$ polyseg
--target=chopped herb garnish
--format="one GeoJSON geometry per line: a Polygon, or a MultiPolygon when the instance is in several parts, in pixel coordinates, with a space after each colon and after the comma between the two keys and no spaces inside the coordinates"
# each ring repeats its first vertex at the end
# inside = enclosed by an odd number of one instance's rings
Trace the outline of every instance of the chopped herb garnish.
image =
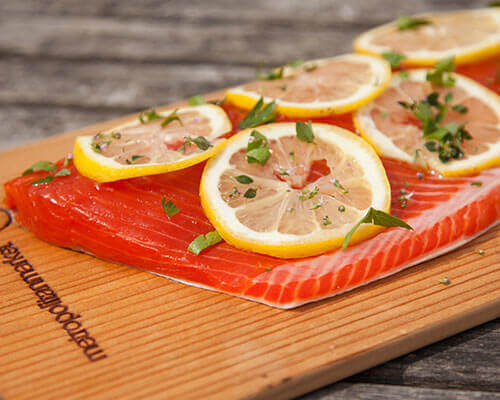
{"type": "Polygon", "coordinates": [[[282,91],[285,91],[287,89],[287,85],[285,84],[279,87],[282,91]]]}
{"type": "Polygon", "coordinates": [[[177,113],[178,110],[176,109],[167,116],[161,124],[162,129],[172,122],[176,120],[182,125],[184,125],[183,124],[177,113]]]}
{"type": "Polygon", "coordinates": [[[143,124],[150,122],[157,119],[162,119],[163,117],[157,113],[155,109],[151,109],[150,111],[147,111],[140,114],[139,117],[140,122],[143,124]]]}
{"type": "Polygon", "coordinates": [[[161,200],[161,204],[163,208],[163,209],[169,217],[171,217],[175,215],[179,212],[180,212],[179,208],[174,204],[172,200],[166,200],[166,196],[163,196],[161,200]]]}
{"type": "Polygon", "coordinates": [[[399,72],[399,76],[402,78],[407,78],[409,77],[409,73],[406,71],[403,70],[399,72]]]}
{"type": "Polygon", "coordinates": [[[193,139],[191,137],[187,136],[184,139],[184,143],[176,150],[180,152],[185,152],[187,146],[191,147],[193,143],[201,150],[204,151],[213,146],[210,143],[205,137],[201,136],[197,137],[193,139]]]}
{"type": "Polygon", "coordinates": [[[477,252],[479,255],[484,255],[485,253],[486,252],[482,249],[478,249],[477,252]]]}
{"type": "Polygon", "coordinates": [[[63,165],[63,167],[67,167],[69,165],[70,161],[74,160],[73,159],[73,155],[71,153],[69,154],[65,157],[65,159],[63,165]]]}
{"type": "Polygon", "coordinates": [[[32,172],[40,171],[53,172],[57,170],[57,168],[52,162],[48,161],[39,161],[35,163],[31,166],[31,167],[24,171],[22,175],[24,176],[30,174],[34,173],[32,172]]]}
{"type": "Polygon", "coordinates": [[[404,180],[403,185],[407,187],[409,186],[409,183],[406,181],[405,182],[404,180]]]}
{"type": "Polygon", "coordinates": [[[275,68],[271,70],[268,72],[262,72],[260,67],[259,67],[256,74],[256,78],[259,80],[275,80],[283,78],[284,67],[275,68]]]}
{"type": "Polygon", "coordinates": [[[289,176],[289,173],[285,170],[281,170],[283,171],[279,171],[279,174],[283,176],[289,176]]]}
{"type": "Polygon", "coordinates": [[[457,104],[452,107],[452,110],[457,112],[461,114],[464,114],[468,112],[468,108],[465,106],[461,104],[457,104]]]}
{"type": "Polygon", "coordinates": [[[292,68],[296,68],[304,63],[304,60],[302,59],[298,59],[291,61],[285,66],[292,68]]]}
{"type": "Polygon", "coordinates": [[[449,278],[445,277],[440,279],[439,278],[439,283],[446,285],[449,285],[451,282],[449,278]]]}
{"type": "Polygon", "coordinates": [[[342,190],[342,193],[345,194],[349,193],[349,190],[345,189],[341,183],[336,179],[334,179],[333,184],[336,187],[342,190]]]}
{"type": "Polygon", "coordinates": [[[348,233],[345,237],[342,246],[342,250],[345,250],[348,245],[351,238],[360,225],[364,223],[371,223],[375,225],[387,227],[401,227],[409,230],[413,230],[412,227],[402,220],[394,216],[379,210],[377,210],[372,207],[370,208],[364,217],[358,222],[354,226],[348,233]]]}
{"type": "Polygon", "coordinates": [[[233,188],[233,192],[229,194],[229,198],[233,198],[235,196],[240,194],[240,193],[237,187],[235,185],[233,188]]]}
{"type": "Polygon", "coordinates": [[[447,58],[437,61],[435,65],[435,69],[432,71],[427,73],[426,79],[434,85],[441,86],[453,86],[456,80],[449,73],[454,71],[455,68],[454,63],[454,56],[452,56],[447,58]]]}
{"type": "Polygon", "coordinates": [[[188,104],[194,106],[198,105],[207,104],[201,95],[196,95],[191,97],[188,100],[188,104]]]}
{"type": "Polygon", "coordinates": [[[290,151],[292,152],[289,152],[289,157],[293,160],[295,160],[295,155],[294,151],[290,151]]]}
{"type": "Polygon", "coordinates": [[[254,107],[249,111],[245,117],[238,126],[239,129],[245,129],[250,128],[267,123],[271,122],[275,117],[275,110],[277,106],[275,100],[264,106],[264,101],[262,96],[254,107]]]}
{"type": "Polygon", "coordinates": [[[301,121],[297,121],[299,122],[296,122],[296,135],[298,139],[304,142],[311,143],[315,142],[314,141],[314,134],[312,128],[312,124],[309,120],[307,124],[301,121]]]}
{"type": "Polygon", "coordinates": [[[341,212],[345,212],[346,209],[344,205],[340,205],[338,208],[338,211],[341,212]]]}
{"type": "Polygon", "coordinates": [[[317,203],[313,205],[312,207],[313,211],[315,209],[317,209],[323,205],[319,203],[317,203]]]}
{"type": "Polygon", "coordinates": [[[134,162],[141,158],[145,157],[141,155],[134,155],[131,157],[131,161],[134,162]]]}
{"type": "Polygon", "coordinates": [[[385,118],[389,116],[389,113],[384,111],[385,112],[381,112],[380,115],[381,117],[385,118]]]}
{"type": "Polygon", "coordinates": [[[256,130],[251,132],[249,140],[247,146],[246,154],[248,163],[258,163],[263,166],[264,166],[271,155],[271,153],[268,147],[268,141],[266,137],[256,130]]]}
{"type": "Polygon", "coordinates": [[[295,212],[295,208],[290,208],[288,211],[291,213],[295,212]]]}
{"type": "Polygon", "coordinates": [[[112,134],[111,132],[111,137],[114,139],[120,139],[121,137],[121,133],[117,132],[113,132],[112,134]]]}
{"type": "MultiPolygon", "coordinates": [[[[452,159],[456,159],[461,158],[464,154],[461,146],[462,142],[473,138],[465,128],[465,124],[458,125],[457,123],[453,122],[444,125],[440,124],[449,108],[449,104],[452,98],[451,94],[445,95],[445,103],[440,103],[438,98],[439,94],[433,91],[426,99],[418,102],[408,103],[402,101],[397,102],[403,107],[412,111],[413,113],[421,122],[423,133],[423,138],[429,140],[425,143],[425,147],[431,152],[437,152],[441,162],[445,163],[452,159]]],[[[416,150],[414,161],[416,163],[417,152],[416,150]]]]}
{"type": "Polygon", "coordinates": [[[431,21],[421,18],[415,18],[410,16],[404,15],[401,16],[397,18],[397,25],[399,30],[405,30],[414,29],[420,26],[425,25],[431,24],[431,21]]]}
{"type": "Polygon", "coordinates": [[[238,176],[234,176],[234,180],[235,179],[240,183],[245,184],[249,184],[253,182],[253,179],[250,177],[246,175],[240,175],[238,176]]]}
{"type": "Polygon", "coordinates": [[[244,197],[247,198],[254,198],[256,197],[257,189],[251,188],[244,193],[244,197]]]}
{"type": "Polygon", "coordinates": [[[332,224],[332,223],[328,216],[326,216],[322,218],[322,224],[325,226],[332,224]]]}
{"type": "Polygon", "coordinates": [[[222,241],[222,239],[218,232],[215,230],[203,235],[203,234],[195,238],[189,245],[188,250],[189,251],[197,255],[199,255],[201,251],[222,241]]]}
{"type": "Polygon", "coordinates": [[[394,52],[384,52],[386,53],[382,53],[382,55],[390,64],[393,68],[400,66],[400,62],[407,58],[406,56],[400,53],[394,52]]]}
{"type": "Polygon", "coordinates": [[[315,197],[319,192],[319,188],[317,187],[315,187],[312,191],[305,189],[302,190],[302,195],[299,196],[299,200],[303,201],[311,199],[315,197]]]}
{"type": "Polygon", "coordinates": [[[55,177],[62,177],[71,175],[71,171],[69,169],[63,168],[55,174],[55,177]]]}
{"type": "Polygon", "coordinates": [[[52,182],[54,179],[54,177],[50,175],[43,178],[39,179],[32,182],[31,181],[31,185],[37,185],[41,184],[48,183],[52,182]]]}
{"type": "Polygon", "coordinates": [[[476,181],[471,183],[472,186],[476,186],[478,187],[482,186],[482,182],[480,181],[476,181]]]}
{"type": "Polygon", "coordinates": [[[270,268],[265,268],[265,271],[272,271],[272,269],[270,268]]]}

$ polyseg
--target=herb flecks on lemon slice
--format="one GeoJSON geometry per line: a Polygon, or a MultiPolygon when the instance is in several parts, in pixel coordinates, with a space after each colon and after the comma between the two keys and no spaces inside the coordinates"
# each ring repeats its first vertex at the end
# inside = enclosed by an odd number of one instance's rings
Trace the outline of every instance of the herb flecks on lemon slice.
{"type": "Polygon", "coordinates": [[[445,176],[455,176],[468,175],[489,167],[500,164],[500,97],[479,84],[459,74],[444,72],[440,79],[436,79],[436,70],[417,69],[408,71],[405,77],[395,74],[391,80],[389,88],[379,97],[356,112],[354,118],[356,127],[365,139],[371,143],[380,155],[414,164],[422,168],[436,171],[445,176]],[[439,87],[435,82],[444,84],[439,87]]]}
{"type": "Polygon", "coordinates": [[[468,10],[439,13],[431,13],[413,17],[407,16],[402,16],[397,20],[370,30],[360,35],[354,42],[355,51],[366,54],[379,55],[390,53],[398,53],[406,56],[402,64],[410,66],[431,66],[444,57],[455,56],[457,65],[481,60],[496,54],[500,51],[500,9],[488,8],[489,9],[468,10]]]}
{"type": "Polygon", "coordinates": [[[74,163],[81,174],[100,182],[105,182],[173,171],[185,168],[204,161],[215,154],[223,147],[225,140],[219,137],[231,130],[231,124],[223,109],[214,105],[205,104],[194,106],[188,106],[159,112],[151,110],[124,124],[92,136],[77,137],[74,150],[74,163]]]}
{"type": "Polygon", "coordinates": [[[275,101],[278,110],[281,114],[293,117],[316,117],[328,115],[345,113],[357,108],[373,99],[385,89],[389,81],[391,73],[389,63],[376,57],[357,54],[348,54],[332,58],[309,61],[301,63],[292,63],[282,67],[254,82],[230,89],[226,94],[227,101],[241,108],[250,109],[263,97],[263,101],[267,104],[275,101]]]}
{"type": "MultiPolygon", "coordinates": [[[[223,239],[237,247],[282,258],[302,257],[315,255],[341,246],[346,236],[371,207],[382,212],[390,212],[390,188],[382,163],[369,144],[351,132],[332,125],[304,123],[274,123],[245,130],[229,139],[226,145],[215,157],[208,161],[202,176],[200,191],[203,207],[212,224],[223,239]]],[[[370,224],[363,224],[353,234],[350,243],[354,243],[371,236],[383,228],[370,224]]]]}

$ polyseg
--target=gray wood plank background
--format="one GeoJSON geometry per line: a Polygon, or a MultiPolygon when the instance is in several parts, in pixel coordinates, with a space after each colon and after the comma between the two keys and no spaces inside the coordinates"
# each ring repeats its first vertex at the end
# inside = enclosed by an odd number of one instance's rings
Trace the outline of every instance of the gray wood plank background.
{"type": "MultiPolygon", "coordinates": [[[[351,51],[352,40],[363,31],[400,15],[432,11],[484,7],[489,1],[469,0],[342,0],[211,0],[141,0],[0,0],[0,150],[153,106],[165,104],[199,93],[205,93],[253,79],[258,65],[276,66],[297,58],[319,58],[351,51]]],[[[500,321],[493,321],[304,396],[302,400],[365,399],[500,399],[500,321]]]]}

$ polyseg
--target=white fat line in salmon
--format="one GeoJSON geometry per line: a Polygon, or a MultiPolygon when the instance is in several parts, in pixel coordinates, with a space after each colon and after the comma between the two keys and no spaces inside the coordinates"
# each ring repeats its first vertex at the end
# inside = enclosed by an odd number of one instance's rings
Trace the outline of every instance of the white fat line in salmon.
{"type": "Polygon", "coordinates": [[[11,265],[38,298],[37,304],[40,309],[44,309],[55,316],[55,320],[57,321],[70,337],[69,341],[75,343],[81,348],[88,359],[93,362],[101,360],[107,357],[107,356],[97,343],[96,339],[89,334],[88,330],[82,327],[81,315],[69,311],[69,307],[65,305],[54,290],[46,283],[44,279],[11,241],[0,247],[0,253],[4,259],[1,263],[11,265]]]}

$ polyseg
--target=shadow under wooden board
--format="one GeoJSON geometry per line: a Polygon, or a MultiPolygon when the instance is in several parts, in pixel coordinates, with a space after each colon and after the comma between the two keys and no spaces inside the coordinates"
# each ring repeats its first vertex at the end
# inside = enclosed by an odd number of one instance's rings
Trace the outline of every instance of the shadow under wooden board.
{"type": "MultiPolygon", "coordinates": [[[[491,230],[458,250],[345,294],[295,309],[286,311],[221,294],[186,286],[142,271],[105,262],[86,255],[49,245],[9,221],[8,214],[0,212],[0,284],[2,292],[0,314],[0,390],[7,399],[85,399],[90,398],[201,399],[286,399],[315,389],[497,317],[500,311],[500,227],[491,230]],[[13,260],[29,263],[47,286],[47,296],[52,295],[60,307],[53,314],[37,305],[37,297],[13,266],[13,260]],[[437,283],[444,275],[453,282],[448,286],[437,283]],[[479,257],[476,251],[484,248],[485,254],[479,257]]],[[[15,177],[34,160],[43,159],[56,160],[71,152],[75,135],[96,133],[120,121],[115,120],[58,136],[0,153],[0,183],[15,177]]]]}

